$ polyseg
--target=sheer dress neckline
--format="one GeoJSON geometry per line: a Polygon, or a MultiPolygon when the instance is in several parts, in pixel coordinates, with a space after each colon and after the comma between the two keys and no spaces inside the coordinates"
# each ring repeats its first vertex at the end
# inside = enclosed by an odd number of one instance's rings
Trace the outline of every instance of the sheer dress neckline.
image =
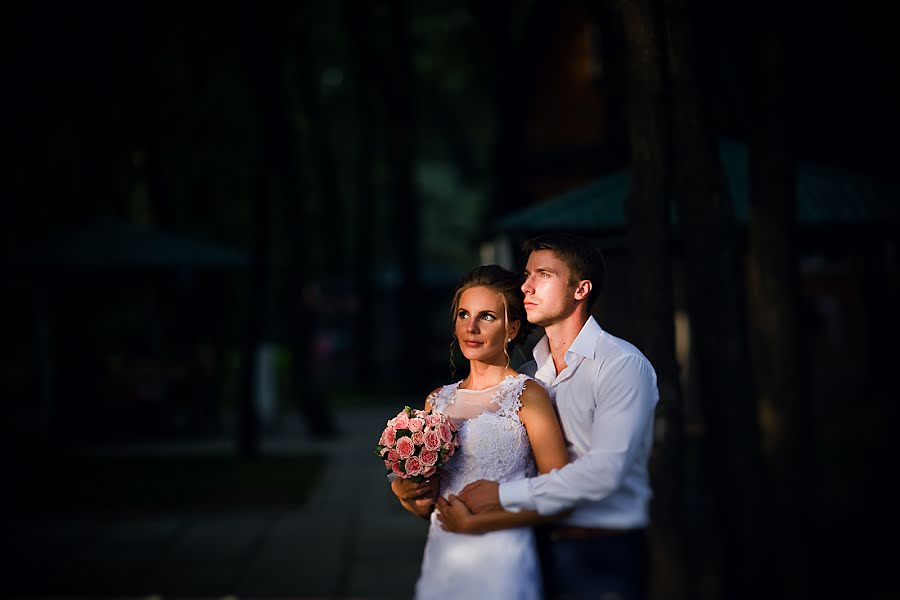
{"type": "Polygon", "coordinates": [[[476,389],[464,388],[460,387],[464,380],[460,380],[457,384],[457,391],[468,392],[483,392],[494,389],[500,386],[509,379],[511,378],[515,379],[521,376],[521,374],[517,374],[515,375],[507,375],[497,383],[488,387],[480,389],[476,389]]]}
{"type": "Polygon", "coordinates": [[[520,398],[529,376],[521,374],[507,376],[497,384],[481,390],[459,389],[460,381],[448,385],[436,392],[432,398],[432,404],[433,409],[446,414],[459,424],[469,419],[477,419],[485,414],[499,414],[518,420],[518,411],[521,406],[520,398]],[[459,393],[461,390],[468,393],[459,393]]]}

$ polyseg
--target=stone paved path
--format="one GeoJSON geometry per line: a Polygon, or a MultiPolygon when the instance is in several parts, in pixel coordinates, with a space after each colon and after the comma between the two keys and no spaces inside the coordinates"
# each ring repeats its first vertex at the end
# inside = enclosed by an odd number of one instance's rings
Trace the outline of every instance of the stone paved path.
{"type": "MultiPolygon", "coordinates": [[[[347,409],[341,416],[341,434],[335,441],[317,442],[296,437],[267,442],[265,453],[315,451],[328,455],[329,465],[320,485],[303,509],[121,515],[75,514],[32,517],[10,514],[0,517],[0,532],[4,541],[4,583],[12,596],[67,598],[254,598],[279,599],[352,598],[362,600],[411,597],[424,544],[427,524],[405,513],[395,501],[371,451],[389,413],[394,414],[401,405],[347,409]]],[[[231,451],[225,442],[201,450],[231,451]]]]}

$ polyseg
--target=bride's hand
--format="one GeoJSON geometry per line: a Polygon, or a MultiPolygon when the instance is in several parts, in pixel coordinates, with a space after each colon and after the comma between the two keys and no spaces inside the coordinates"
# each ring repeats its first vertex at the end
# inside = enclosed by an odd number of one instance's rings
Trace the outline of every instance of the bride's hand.
{"type": "Polygon", "coordinates": [[[407,479],[398,478],[392,481],[391,489],[405,509],[415,515],[425,519],[429,518],[439,492],[439,478],[435,476],[420,483],[407,479]]]}
{"type": "Polygon", "coordinates": [[[436,515],[441,524],[442,529],[456,533],[480,533],[474,529],[473,515],[464,502],[451,493],[446,501],[442,496],[437,499],[436,515]]]}
{"type": "Polygon", "coordinates": [[[401,502],[409,503],[417,507],[430,509],[434,505],[439,492],[439,478],[436,476],[418,483],[411,480],[396,478],[391,484],[391,488],[394,493],[401,502]]]}

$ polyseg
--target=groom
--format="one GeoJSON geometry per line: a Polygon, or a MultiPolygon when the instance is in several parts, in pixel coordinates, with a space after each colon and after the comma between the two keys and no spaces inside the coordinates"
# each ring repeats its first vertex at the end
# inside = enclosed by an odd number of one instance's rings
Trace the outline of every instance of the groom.
{"type": "Polygon", "coordinates": [[[547,474],[527,479],[505,482],[481,480],[469,484],[459,495],[472,512],[533,510],[548,515],[572,509],[561,521],[538,528],[545,584],[549,597],[646,599],[649,567],[645,530],[649,521],[648,507],[651,496],[648,465],[653,439],[653,416],[658,397],[656,374],[646,357],[633,345],[604,331],[591,315],[591,308],[603,284],[605,262],[586,238],[563,234],[549,234],[530,239],[523,247],[528,256],[523,287],[528,321],[543,328],[545,333],[533,350],[534,359],[518,369],[542,383],[554,401],[573,462],[547,474]]]}

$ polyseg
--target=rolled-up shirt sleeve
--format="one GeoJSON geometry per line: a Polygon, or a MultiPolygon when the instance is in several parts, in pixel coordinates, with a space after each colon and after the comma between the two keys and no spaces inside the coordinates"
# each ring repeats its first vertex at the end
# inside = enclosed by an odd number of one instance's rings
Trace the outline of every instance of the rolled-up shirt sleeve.
{"type": "Polygon", "coordinates": [[[650,364],[642,356],[626,355],[600,371],[592,386],[594,410],[591,427],[580,440],[576,433],[568,434],[570,444],[581,449],[579,458],[561,468],[533,478],[502,483],[499,488],[500,502],[507,511],[534,510],[543,515],[554,514],[571,508],[581,501],[601,501],[619,488],[640,451],[652,442],[652,420],[658,397],[655,372],[650,364]]]}

